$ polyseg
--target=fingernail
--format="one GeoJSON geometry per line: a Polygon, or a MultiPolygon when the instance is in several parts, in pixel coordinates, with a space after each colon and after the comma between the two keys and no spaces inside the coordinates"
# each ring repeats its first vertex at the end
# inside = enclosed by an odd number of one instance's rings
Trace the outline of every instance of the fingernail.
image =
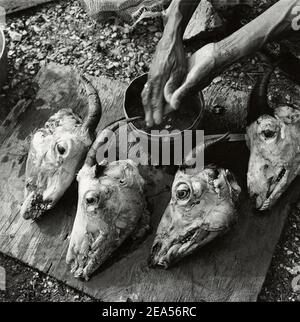
{"type": "Polygon", "coordinates": [[[171,107],[176,110],[179,108],[180,102],[177,98],[173,98],[171,101],[171,107]]]}
{"type": "Polygon", "coordinates": [[[148,127],[152,127],[153,125],[153,121],[151,120],[146,120],[146,126],[148,127]]]}
{"type": "Polygon", "coordinates": [[[161,111],[156,111],[155,113],[154,111],[153,118],[156,124],[159,124],[157,125],[161,124],[162,120],[162,115],[161,111]]]}

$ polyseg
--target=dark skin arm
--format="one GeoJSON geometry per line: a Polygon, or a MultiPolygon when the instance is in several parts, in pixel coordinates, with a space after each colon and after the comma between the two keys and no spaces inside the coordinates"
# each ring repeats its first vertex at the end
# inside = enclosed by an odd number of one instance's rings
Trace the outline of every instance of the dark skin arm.
{"type": "Polygon", "coordinates": [[[190,70],[185,81],[173,94],[171,100],[171,105],[174,109],[179,108],[181,102],[186,95],[191,91],[196,90],[200,90],[207,86],[215,76],[221,72],[227,67],[243,57],[251,54],[260,49],[268,42],[276,39],[283,35],[293,32],[293,24],[299,14],[300,10],[296,10],[300,5],[300,0],[283,0],[279,1],[258,17],[228,37],[216,43],[206,45],[194,54],[190,61],[190,70]]]}
{"type": "Polygon", "coordinates": [[[151,127],[153,123],[160,124],[164,113],[165,99],[170,100],[172,94],[181,84],[187,72],[187,62],[184,51],[182,38],[186,27],[193,13],[201,0],[173,0],[168,9],[167,20],[163,36],[159,42],[151,65],[148,77],[148,81],[142,94],[143,103],[145,111],[146,124],[151,127]]]}
{"type": "MultiPolygon", "coordinates": [[[[142,93],[142,97],[145,113],[145,121],[150,128],[154,123],[158,124],[161,123],[163,115],[172,109],[169,104],[173,93],[182,83],[185,78],[188,71],[188,62],[184,51],[182,38],[187,25],[194,12],[201,0],[173,0],[167,11],[167,21],[162,38],[158,44],[153,58],[148,76],[148,81],[142,93]]],[[[219,10],[240,4],[247,3],[247,0],[232,1],[228,0],[221,1],[219,0],[212,0],[213,5],[219,10]]]]}
{"type": "MultiPolygon", "coordinates": [[[[280,0],[260,16],[230,36],[217,43],[212,43],[205,46],[195,53],[187,63],[182,43],[182,36],[188,22],[199,2],[191,0],[174,0],[168,10],[168,19],[164,34],[157,48],[150,70],[147,84],[142,94],[146,118],[147,125],[152,127],[153,123],[160,124],[163,114],[170,110],[179,108],[182,101],[191,90],[200,90],[209,84],[212,79],[230,65],[239,59],[258,50],[267,42],[277,38],[287,32],[292,31],[292,24],[296,16],[299,14],[295,7],[300,5],[300,0],[280,0]],[[189,70],[188,74],[186,78],[187,69],[189,70]]],[[[222,1],[212,0],[213,5],[218,9],[239,4],[247,4],[247,0],[235,1],[222,1]]]]}

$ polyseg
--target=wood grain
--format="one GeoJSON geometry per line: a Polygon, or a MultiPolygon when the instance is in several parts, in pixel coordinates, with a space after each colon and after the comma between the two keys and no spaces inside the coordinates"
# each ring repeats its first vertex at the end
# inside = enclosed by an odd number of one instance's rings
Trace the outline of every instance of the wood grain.
{"type": "MultiPolygon", "coordinates": [[[[1,210],[0,223],[0,251],[52,276],[65,283],[103,301],[124,301],[128,299],[144,301],[255,301],[263,284],[270,262],[292,202],[299,197],[299,180],[295,181],[289,190],[272,211],[264,215],[258,215],[252,211],[246,195],[244,195],[239,214],[239,222],[232,231],[222,238],[214,242],[169,270],[151,269],[147,268],[147,259],[157,225],[170,197],[169,188],[173,180],[173,176],[157,169],[154,175],[154,181],[147,186],[147,197],[152,213],[152,225],[153,231],[139,246],[128,242],[113,254],[112,258],[99,269],[89,282],[83,282],[73,279],[67,269],[65,262],[68,241],[75,215],[77,198],[76,185],[71,188],[54,210],[36,223],[23,220],[19,214],[19,204],[23,199],[24,171],[26,159],[26,138],[46,121],[49,116],[62,107],[70,107],[80,114],[84,116],[87,102],[76,71],[70,68],[51,64],[41,70],[36,79],[37,94],[35,100],[18,114],[16,123],[13,114],[2,126],[3,137],[0,149],[0,206],[1,210]]],[[[100,123],[99,128],[122,115],[122,103],[125,84],[101,77],[93,79],[93,83],[98,89],[104,109],[103,117],[100,123]]],[[[248,154],[247,149],[243,143],[235,142],[222,146],[212,158],[217,162],[230,166],[240,179],[244,188],[248,154]]],[[[245,108],[247,94],[240,103],[240,108],[245,108]]]]}

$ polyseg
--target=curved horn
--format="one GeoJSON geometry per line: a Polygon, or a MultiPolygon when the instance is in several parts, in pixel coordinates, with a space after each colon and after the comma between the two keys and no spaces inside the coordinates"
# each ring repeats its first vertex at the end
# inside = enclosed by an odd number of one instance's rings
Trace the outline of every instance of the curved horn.
{"type": "Polygon", "coordinates": [[[138,120],[142,118],[141,116],[136,116],[138,117],[128,118],[122,118],[118,120],[107,125],[105,129],[100,133],[94,142],[87,155],[85,162],[85,164],[89,166],[93,166],[97,163],[96,156],[98,149],[107,142],[108,137],[111,132],[115,132],[121,125],[123,123],[130,123],[134,121],[138,120]]]}
{"type": "Polygon", "coordinates": [[[192,159],[193,161],[193,155],[197,155],[201,153],[204,153],[204,151],[213,146],[217,144],[228,140],[230,136],[230,134],[228,131],[227,133],[218,137],[207,140],[202,144],[195,147],[187,156],[184,160],[183,165],[184,168],[188,168],[192,167],[189,163],[192,159]]]}
{"type": "Polygon", "coordinates": [[[83,123],[83,128],[87,129],[90,133],[94,133],[96,129],[102,115],[102,110],[101,103],[100,99],[96,90],[88,79],[83,75],[81,75],[81,79],[84,85],[85,85],[85,89],[88,96],[88,112],[86,117],[83,123]]]}
{"type": "Polygon", "coordinates": [[[259,78],[254,87],[250,95],[248,105],[247,122],[247,126],[248,126],[257,120],[260,116],[265,115],[269,115],[274,116],[273,111],[270,107],[268,101],[268,87],[272,74],[274,70],[275,66],[272,66],[263,76],[259,78]]]}

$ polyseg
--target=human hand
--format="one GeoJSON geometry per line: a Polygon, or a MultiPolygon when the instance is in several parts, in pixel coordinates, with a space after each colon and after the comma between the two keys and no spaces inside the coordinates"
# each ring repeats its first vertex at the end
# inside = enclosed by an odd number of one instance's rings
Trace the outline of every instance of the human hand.
{"type": "Polygon", "coordinates": [[[163,37],[160,41],[157,47],[150,69],[147,82],[142,93],[142,99],[145,112],[145,119],[147,126],[151,127],[154,124],[160,124],[164,114],[171,110],[166,103],[169,103],[173,93],[181,84],[187,72],[187,61],[183,46],[182,40],[178,37],[172,39],[169,37],[163,37]]]}

